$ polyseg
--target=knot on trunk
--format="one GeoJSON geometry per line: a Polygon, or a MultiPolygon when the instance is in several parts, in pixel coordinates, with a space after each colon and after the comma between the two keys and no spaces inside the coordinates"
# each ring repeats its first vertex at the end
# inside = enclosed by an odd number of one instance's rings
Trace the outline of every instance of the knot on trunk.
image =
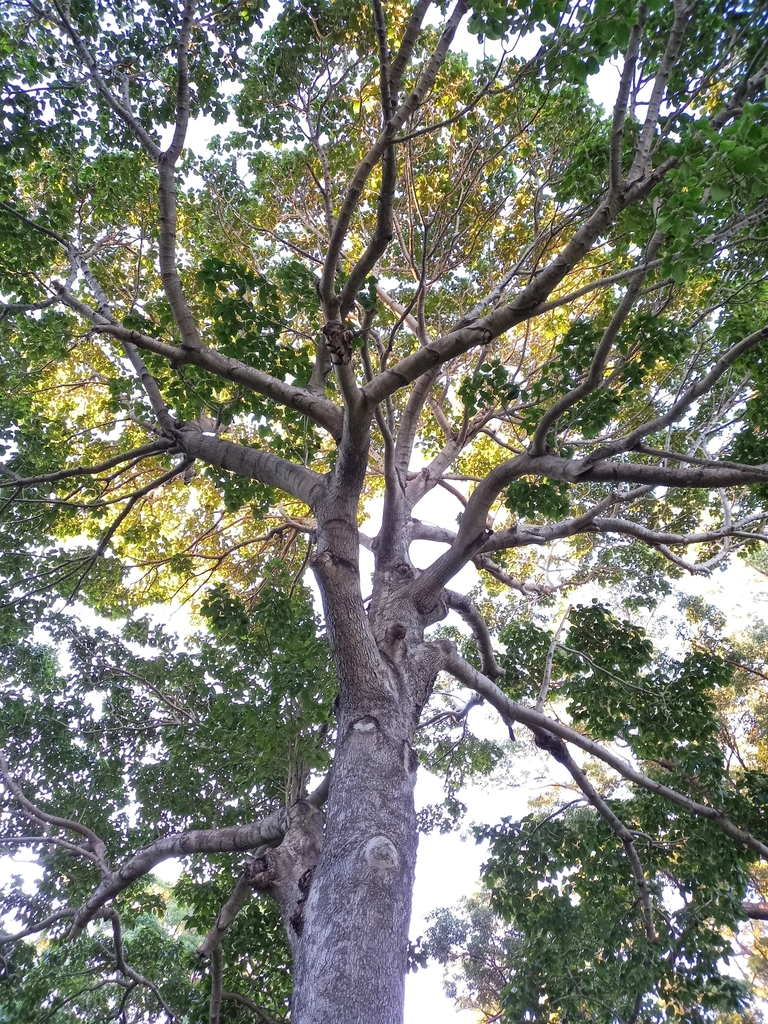
{"type": "Polygon", "coordinates": [[[246,860],[244,874],[248,883],[254,890],[272,896],[278,903],[291,942],[302,934],[304,908],[310,892],[313,874],[322,848],[323,824],[323,814],[305,801],[299,801],[288,810],[288,827],[282,843],[276,848],[262,847],[246,860]]]}
{"type": "Polygon", "coordinates": [[[351,349],[352,333],[339,321],[329,321],[324,325],[323,330],[328,349],[331,354],[332,362],[337,365],[349,363],[351,359],[352,347],[351,349]]]}
{"type": "Polygon", "coordinates": [[[553,756],[559,763],[566,763],[569,759],[568,751],[564,741],[547,730],[540,728],[533,729],[535,743],[537,747],[544,750],[553,756]]]}
{"type": "Polygon", "coordinates": [[[386,836],[380,835],[374,837],[367,842],[364,853],[366,866],[378,874],[387,874],[395,872],[399,868],[400,858],[394,843],[386,836]]]}
{"type": "Polygon", "coordinates": [[[380,725],[378,719],[374,716],[370,715],[366,715],[354,721],[351,726],[351,730],[356,733],[374,733],[380,731],[380,725]]]}

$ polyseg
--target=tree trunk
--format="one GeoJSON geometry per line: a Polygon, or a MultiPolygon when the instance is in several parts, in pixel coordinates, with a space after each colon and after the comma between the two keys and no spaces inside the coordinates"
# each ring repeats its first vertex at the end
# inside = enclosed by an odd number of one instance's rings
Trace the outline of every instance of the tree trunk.
{"type": "Polygon", "coordinates": [[[277,898],[294,956],[292,1024],[402,1024],[410,915],[418,839],[413,795],[418,759],[411,743],[423,707],[448,653],[446,641],[424,642],[424,631],[429,619],[417,609],[410,595],[415,574],[404,542],[377,551],[377,566],[370,605],[366,608],[360,589],[356,502],[331,501],[318,509],[320,528],[313,568],[322,594],[327,629],[339,680],[338,729],[323,836],[316,815],[299,810],[292,816],[283,845],[254,858],[253,884],[277,898]]]}
{"type": "Polygon", "coordinates": [[[412,725],[367,715],[339,723],[339,739],[333,767],[323,848],[307,899],[301,934],[294,941],[295,970],[292,1021],[296,1024],[398,1024],[402,1022],[411,902],[418,839],[413,797],[417,760],[410,744],[412,725]]]}
{"type": "Polygon", "coordinates": [[[369,610],[364,608],[356,566],[327,551],[315,559],[340,686],[337,745],[332,769],[323,846],[304,905],[299,934],[288,924],[295,957],[292,1024],[402,1024],[410,915],[418,838],[413,794],[418,762],[412,743],[419,716],[447,652],[444,642],[424,643],[424,620],[405,594],[413,579],[413,568],[400,562],[392,571],[377,571],[369,610]]]}

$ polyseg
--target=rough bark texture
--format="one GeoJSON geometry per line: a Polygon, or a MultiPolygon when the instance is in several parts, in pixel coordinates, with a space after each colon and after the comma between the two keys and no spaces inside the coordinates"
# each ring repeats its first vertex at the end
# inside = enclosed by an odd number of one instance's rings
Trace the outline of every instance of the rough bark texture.
{"type": "Polygon", "coordinates": [[[304,860],[304,872],[313,868],[308,893],[294,890],[294,902],[288,905],[277,895],[294,951],[294,992],[291,1018],[300,1024],[323,1024],[332,1019],[351,1024],[395,1024],[402,1020],[412,892],[418,839],[413,794],[418,760],[411,744],[419,716],[447,652],[443,643],[423,642],[425,621],[410,597],[416,572],[408,562],[398,561],[391,567],[391,548],[377,552],[377,562],[389,565],[376,573],[370,607],[363,606],[357,559],[359,541],[354,518],[344,516],[342,496],[321,515],[320,550],[313,565],[321,590],[339,680],[338,739],[332,771],[323,845],[315,867],[304,860]],[[293,927],[300,912],[300,929],[293,927]]]}

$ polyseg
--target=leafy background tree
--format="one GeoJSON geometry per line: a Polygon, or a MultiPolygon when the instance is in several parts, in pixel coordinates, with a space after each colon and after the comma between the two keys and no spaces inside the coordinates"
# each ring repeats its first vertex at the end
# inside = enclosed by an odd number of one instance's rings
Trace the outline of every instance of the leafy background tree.
{"type": "Polygon", "coordinates": [[[446,962],[469,945],[465,998],[491,1018],[567,1021],[746,1020],[748,993],[721,970],[740,919],[765,916],[766,793],[761,635],[725,641],[715,614],[695,603],[679,654],[651,638],[640,622],[685,573],[708,574],[738,553],[762,563],[768,459],[764,357],[766,338],[766,12],[759,3],[464,2],[283,4],[269,16],[259,3],[12,0],[0,34],[0,310],[3,692],[4,851],[32,850],[42,873],[32,893],[21,878],[5,888],[1,1012],[7,1020],[259,1020],[400,1022],[404,972],[430,954],[446,962]],[[545,756],[561,793],[517,822],[488,822],[487,896],[437,919],[424,947],[407,943],[418,827],[412,793],[418,761],[445,778],[446,801],[421,816],[421,828],[449,828],[462,817],[461,783],[495,771],[507,756],[517,771],[545,756]],[[472,735],[470,709],[484,699],[509,730],[513,749],[472,735]],[[610,60],[620,69],[612,110],[591,101],[586,81],[610,60]],[[502,47],[477,62],[450,48],[460,25],[502,47]],[[203,156],[186,147],[190,120],[205,117],[221,129],[203,156]],[[177,639],[156,607],[188,604],[197,632],[177,639]],[[185,870],[171,890],[151,876],[156,864],[181,855],[185,870]],[[417,507],[439,487],[447,514],[430,524],[417,507]],[[482,581],[469,597],[449,584],[469,564],[482,581]],[[322,621],[304,582],[311,568],[322,598],[322,621]],[[373,580],[360,573],[360,546],[373,553],[373,580]],[[365,531],[374,500],[382,506],[382,528],[365,531]]]}

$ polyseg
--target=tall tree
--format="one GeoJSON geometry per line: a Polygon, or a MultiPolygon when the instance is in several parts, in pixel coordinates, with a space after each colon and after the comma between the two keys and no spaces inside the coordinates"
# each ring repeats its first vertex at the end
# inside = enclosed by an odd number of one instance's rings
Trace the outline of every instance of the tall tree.
{"type": "MultiPolygon", "coordinates": [[[[566,769],[603,823],[594,848],[619,863],[648,959],[665,947],[652,890],[659,867],[584,770],[579,750],[617,772],[634,794],[643,831],[673,816],[703,858],[714,848],[731,863],[729,900],[746,884],[744,865],[768,854],[760,805],[766,791],[763,774],[728,770],[708,725],[714,710],[707,694],[721,680],[719,661],[699,657],[657,674],[634,628],[598,608],[579,612],[569,646],[588,657],[553,688],[553,638],[537,674],[525,669],[542,638],[519,605],[591,582],[624,584],[627,604],[651,602],[684,571],[708,572],[736,550],[764,543],[768,478],[766,14],[762,3],[284,3],[269,29],[258,1],[10,0],[2,30],[0,294],[2,294],[4,622],[14,649],[15,709],[29,701],[22,665],[34,666],[57,742],[88,752],[91,732],[72,734],[90,715],[84,684],[68,699],[55,688],[37,637],[21,641],[53,595],[94,605],[104,615],[182,594],[190,599],[210,585],[206,606],[222,641],[235,643],[224,685],[202,669],[196,685],[210,688],[204,717],[180,677],[167,692],[160,668],[132,672],[139,692],[151,686],[173,721],[149,715],[160,736],[190,713],[197,743],[134,740],[132,774],[175,745],[177,759],[201,754],[193,775],[201,796],[197,823],[188,803],[175,808],[173,775],[167,775],[155,818],[159,838],[130,829],[130,802],[156,799],[129,784],[127,805],[101,800],[126,752],[75,773],[40,748],[40,725],[11,715],[0,765],[11,807],[22,815],[12,842],[48,846],[47,876],[16,937],[46,931],[74,940],[101,919],[113,929],[110,955],[126,994],[149,991],[168,1018],[177,1012],[153,981],[126,962],[120,909],[130,908],[131,892],[163,856],[255,850],[217,916],[202,952],[210,959],[210,1019],[220,1018],[224,938],[250,889],[273,896],[288,936],[293,978],[291,1018],[296,1023],[401,1021],[417,826],[412,795],[418,757],[413,744],[438,678],[451,677],[474,692],[469,702],[441,714],[442,726],[459,725],[480,698],[566,769]],[[215,744],[248,743],[248,703],[266,688],[294,724],[283,805],[261,821],[249,817],[247,765],[222,787],[200,724],[221,736],[215,744]],[[338,693],[331,722],[324,703],[329,676],[297,600],[307,563],[319,586],[338,693]],[[280,671],[252,660],[250,615],[277,608],[271,623],[286,636],[280,671]],[[503,40],[500,56],[474,62],[450,49],[462,23],[482,40],[503,40]],[[610,61],[617,70],[613,109],[606,113],[588,99],[587,80],[610,61]],[[203,160],[187,150],[190,125],[205,117],[228,127],[203,160]],[[451,579],[472,563],[488,596],[475,601],[450,589],[451,579]],[[423,522],[417,504],[437,488],[454,509],[438,524],[423,522]],[[433,627],[455,611],[467,624],[472,642],[433,627]],[[372,500],[382,501],[382,525],[374,537],[360,528],[372,500]],[[332,742],[332,769],[308,796],[311,774],[323,768],[322,742],[332,742]],[[370,584],[360,576],[360,545],[373,552],[370,584]],[[440,552],[414,565],[412,546],[420,540],[440,552]]],[[[113,675],[139,656],[129,645],[109,666],[101,635],[83,664],[113,675]]]]}

